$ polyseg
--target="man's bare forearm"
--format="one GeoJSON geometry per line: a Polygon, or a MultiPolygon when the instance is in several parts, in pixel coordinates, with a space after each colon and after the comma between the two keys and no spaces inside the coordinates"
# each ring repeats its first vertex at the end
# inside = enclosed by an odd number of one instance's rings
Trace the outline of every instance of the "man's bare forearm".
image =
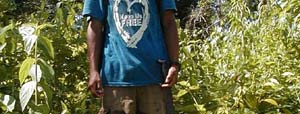
{"type": "Polygon", "coordinates": [[[87,30],[87,35],[88,53],[89,63],[90,69],[90,73],[97,72],[99,73],[99,67],[101,56],[100,58],[102,51],[104,38],[103,37],[102,28],[103,24],[100,22],[94,19],[93,19],[90,21],[89,22],[87,30]]]}
{"type": "Polygon", "coordinates": [[[162,17],[163,28],[165,36],[165,39],[168,51],[169,57],[171,61],[176,62],[178,61],[179,51],[179,42],[178,33],[175,20],[174,13],[174,12],[170,10],[171,11],[165,11],[162,17]]]}

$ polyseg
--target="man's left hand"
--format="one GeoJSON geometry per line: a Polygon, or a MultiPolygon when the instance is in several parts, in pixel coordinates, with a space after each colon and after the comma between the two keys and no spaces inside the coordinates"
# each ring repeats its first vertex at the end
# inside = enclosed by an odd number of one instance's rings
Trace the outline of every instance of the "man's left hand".
{"type": "Polygon", "coordinates": [[[177,70],[176,66],[172,65],[169,69],[168,74],[165,80],[164,84],[162,84],[162,87],[171,87],[177,83],[178,69],[177,70]]]}

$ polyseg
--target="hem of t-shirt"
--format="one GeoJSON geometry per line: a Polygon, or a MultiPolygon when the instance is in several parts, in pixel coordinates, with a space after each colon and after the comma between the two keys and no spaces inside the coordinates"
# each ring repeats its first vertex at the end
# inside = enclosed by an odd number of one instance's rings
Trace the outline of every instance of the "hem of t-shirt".
{"type": "Polygon", "coordinates": [[[177,9],[175,8],[166,8],[162,10],[164,11],[171,10],[175,12],[177,12],[177,9]]]}
{"type": "Polygon", "coordinates": [[[161,85],[161,83],[159,82],[145,82],[147,83],[143,82],[139,83],[125,82],[111,82],[107,83],[103,83],[103,86],[114,87],[128,87],[137,86],[141,86],[156,85],[161,85]]]}

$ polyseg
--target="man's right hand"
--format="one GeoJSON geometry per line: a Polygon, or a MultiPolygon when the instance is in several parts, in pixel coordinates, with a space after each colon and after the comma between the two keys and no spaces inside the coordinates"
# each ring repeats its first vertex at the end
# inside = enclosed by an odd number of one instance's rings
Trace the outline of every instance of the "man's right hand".
{"type": "Polygon", "coordinates": [[[91,93],[94,97],[99,97],[103,96],[103,89],[102,84],[100,78],[100,76],[98,72],[93,72],[95,73],[91,73],[90,76],[89,80],[88,87],[91,93]]]}
{"type": "Polygon", "coordinates": [[[88,54],[90,70],[90,75],[89,80],[88,87],[93,96],[97,97],[101,97],[103,95],[103,91],[102,84],[100,79],[99,68],[100,70],[99,65],[102,63],[99,61],[102,61],[102,56],[103,52],[102,51],[104,43],[104,38],[102,34],[103,34],[102,28],[103,26],[102,22],[92,18],[89,22],[87,30],[87,38],[88,50],[88,54]]]}

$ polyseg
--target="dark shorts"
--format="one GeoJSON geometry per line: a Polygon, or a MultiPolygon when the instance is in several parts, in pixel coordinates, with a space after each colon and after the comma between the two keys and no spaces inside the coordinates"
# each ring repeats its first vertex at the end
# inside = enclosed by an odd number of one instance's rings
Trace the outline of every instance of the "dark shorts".
{"type": "Polygon", "coordinates": [[[162,88],[158,85],[150,85],[152,86],[131,87],[104,87],[104,92],[102,108],[100,110],[99,114],[166,114],[165,96],[162,88]]]}

